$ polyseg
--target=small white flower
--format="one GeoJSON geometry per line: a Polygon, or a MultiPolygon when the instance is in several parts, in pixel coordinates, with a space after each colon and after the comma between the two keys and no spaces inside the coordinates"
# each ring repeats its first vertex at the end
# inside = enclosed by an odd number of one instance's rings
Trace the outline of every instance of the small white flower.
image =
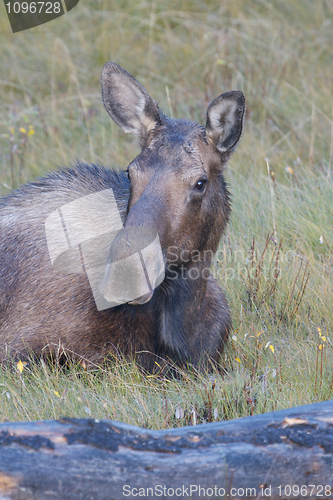
{"type": "Polygon", "coordinates": [[[191,412],[192,414],[192,423],[194,427],[196,424],[197,419],[196,416],[197,418],[196,410],[193,408],[191,412]]]}
{"type": "Polygon", "coordinates": [[[182,419],[184,416],[184,412],[183,408],[182,408],[178,406],[176,408],[175,415],[177,419],[182,419]]]}

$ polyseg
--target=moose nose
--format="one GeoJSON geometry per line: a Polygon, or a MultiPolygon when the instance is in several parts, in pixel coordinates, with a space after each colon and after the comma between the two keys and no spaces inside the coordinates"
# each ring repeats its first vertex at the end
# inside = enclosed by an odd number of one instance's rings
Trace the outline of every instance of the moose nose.
{"type": "Polygon", "coordinates": [[[127,226],[121,231],[114,240],[111,245],[104,277],[99,286],[99,290],[107,301],[117,304],[129,303],[133,305],[144,304],[150,300],[156,287],[163,281],[165,273],[164,263],[162,251],[158,234],[153,228],[141,226],[127,226]]]}

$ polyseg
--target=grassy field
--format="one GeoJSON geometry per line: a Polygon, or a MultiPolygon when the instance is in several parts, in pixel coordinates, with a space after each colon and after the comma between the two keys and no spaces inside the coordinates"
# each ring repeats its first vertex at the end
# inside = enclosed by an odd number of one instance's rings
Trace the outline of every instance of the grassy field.
{"type": "Polygon", "coordinates": [[[0,371],[0,420],[27,420],[77,416],[114,419],[149,428],[161,428],[240,417],[333,398],[333,138],[333,9],[331,0],[171,0],[167,2],[122,0],[111,10],[111,2],[84,0],[70,13],[45,25],[17,34],[11,34],[3,3],[0,7],[1,78],[0,83],[0,192],[4,195],[19,185],[55,168],[82,159],[123,169],[139,152],[138,144],[132,137],[126,136],[111,121],[103,107],[100,94],[100,73],[105,61],[115,61],[137,77],[168,116],[189,118],[204,123],[207,106],[215,97],[228,90],[243,90],[247,101],[247,116],[244,135],[225,173],[232,195],[232,218],[212,268],[226,293],[232,312],[234,328],[230,342],[221,362],[226,368],[226,375],[184,372],[178,380],[142,375],[134,363],[116,360],[113,365],[85,372],[83,367],[71,365],[65,369],[39,364],[2,367],[0,371]]]}

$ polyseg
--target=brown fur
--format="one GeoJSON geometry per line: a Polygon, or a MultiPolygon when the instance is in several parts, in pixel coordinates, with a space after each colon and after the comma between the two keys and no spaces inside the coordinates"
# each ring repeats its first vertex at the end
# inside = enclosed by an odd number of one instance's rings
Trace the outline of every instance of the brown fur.
{"type": "Polygon", "coordinates": [[[156,356],[182,364],[206,365],[208,358],[218,360],[229,333],[231,321],[227,302],[218,284],[208,270],[230,213],[229,197],[222,171],[242,131],[245,103],[241,92],[229,93],[219,97],[209,106],[206,128],[185,120],[172,120],[164,116],[144,89],[133,77],[113,63],[108,63],[102,73],[102,94],[107,111],[124,130],[138,133],[143,150],[129,166],[129,176],[98,166],[81,163],[72,168],[57,171],[14,192],[0,201],[0,287],[0,341],[3,348],[21,357],[31,350],[39,356],[46,344],[54,351],[60,346],[97,363],[110,352],[121,352],[125,355],[136,355],[141,365],[150,371],[154,371],[156,356]],[[125,304],[98,312],[86,276],[56,272],[52,269],[47,248],[44,223],[51,212],[74,199],[109,188],[113,189],[125,228],[132,226],[150,226],[159,234],[167,275],[147,303],[135,305],[125,304]],[[196,187],[201,178],[205,180],[204,193],[196,187]],[[199,273],[200,279],[191,279],[199,273]]]}

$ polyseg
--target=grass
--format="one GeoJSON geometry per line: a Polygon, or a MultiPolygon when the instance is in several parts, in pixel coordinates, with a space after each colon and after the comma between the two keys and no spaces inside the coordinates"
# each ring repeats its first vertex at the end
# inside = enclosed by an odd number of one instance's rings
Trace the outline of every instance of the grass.
{"type": "Polygon", "coordinates": [[[12,35],[2,4],[0,8],[1,77],[0,84],[0,189],[1,195],[59,165],[68,165],[78,158],[124,169],[138,152],[138,145],[132,137],[126,136],[110,120],[101,103],[99,78],[103,64],[112,59],[136,76],[167,114],[203,122],[207,106],[218,94],[231,89],[243,90],[247,100],[247,116],[244,135],[226,171],[226,176],[232,195],[233,215],[212,267],[226,293],[233,315],[234,330],[222,361],[226,374],[196,374],[189,369],[177,380],[143,375],[132,362],[116,360],[109,366],[87,371],[82,367],[70,364],[66,369],[39,363],[26,366],[5,366],[0,371],[0,420],[28,420],[71,416],[109,418],[151,428],[163,428],[239,417],[328,399],[333,397],[332,319],[333,315],[333,59],[331,38],[333,18],[333,8],[330,0],[231,0],[171,0],[167,2],[122,0],[113,11],[109,2],[86,0],[65,16],[37,28],[12,35]]]}

